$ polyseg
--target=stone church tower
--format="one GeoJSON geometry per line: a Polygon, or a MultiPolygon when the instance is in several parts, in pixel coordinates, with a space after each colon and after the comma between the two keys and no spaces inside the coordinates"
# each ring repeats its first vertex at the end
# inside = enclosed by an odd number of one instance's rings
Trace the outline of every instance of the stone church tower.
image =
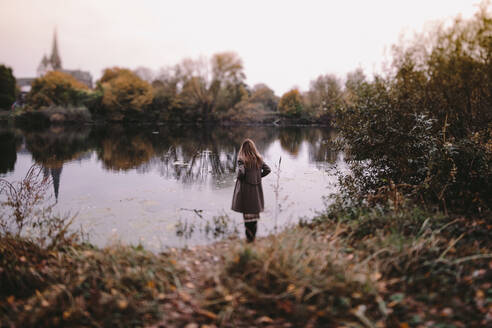
{"type": "Polygon", "coordinates": [[[56,29],[55,29],[53,37],[52,49],[52,53],[49,57],[45,54],[42,59],[38,67],[37,72],[38,77],[42,76],[49,71],[56,70],[62,70],[62,65],[61,58],[59,54],[56,29]]]}
{"type": "Polygon", "coordinates": [[[52,71],[59,71],[70,75],[90,88],[92,88],[92,77],[90,73],[86,71],[79,70],[75,70],[63,69],[62,62],[58,47],[57,33],[56,28],[53,35],[52,51],[50,56],[44,55],[37,69],[37,77],[44,76],[47,72],[52,71]]]}
{"type": "Polygon", "coordinates": [[[53,38],[52,51],[50,61],[52,65],[54,70],[60,70],[62,69],[62,65],[61,58],[59,54],[58,48],[57,35],[56,29],[55,29],[53,38]]]}

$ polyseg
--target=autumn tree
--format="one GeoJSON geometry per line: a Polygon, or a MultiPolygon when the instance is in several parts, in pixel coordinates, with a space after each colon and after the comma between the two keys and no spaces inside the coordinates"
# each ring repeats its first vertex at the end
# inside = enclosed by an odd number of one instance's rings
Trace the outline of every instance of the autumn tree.
{"type": "Polygon", "coordinates": [[[179,103],[184,111],[188,111],[188,116],[195,116],[199,113],[202,119],[208,119],[211,112],[212,112],[213,108],[214,99],[212,94],[207,86],[207,83],[204,77],[197,76],[193,76],[184,82],[182,89],[179,95],[179,103]]]}
{"type": "Polygon", "coordinates": [[[13,104],[15,100],[16,86],[16,80],[12,72],[11,68],[4,65],[0,65],[0,109],[8,109],[13,104]]]}
{"type": "Polygon", "coordinates": [[[152,109],[157,112],[162,119],[169,119],[171,118],[176,115],[172,112],[178,107],[178,93],[182,87],[182,80],[181,76],[180,65],[174,65],[176,66],[161,68],[154,76],[154,80],[152,81],[153,93],[152,109]]]}
{"type": "Polygon", "coordinates": [[[88,91],[88,87],[84,84],[80,82],[70,75],[59,71],[51,71],[41,77],[34,80],[32,84],[31,90],[27,96],[27,103],[36,108],[44,106],[62,106],[79,105],[85,97],[84,91],[88,91]]]}
{"type": "Polygon", "coordinates": [[[471,131],[484,128],[492,119],[492,51],[492,15],[490,11],[490,2],[483,2],[481,7],[472,19],[465,20],[459,17],[449,26],[439,26],[416,37],[411,43],[401,44],[393,47],[393,61],[392,66],[393,72],[391,89],[398,108],[407,112],[421,111],[424,109],[430,112],[433,117],[439,121],[439,126],[449,125],[448,132],[458,137],[462,137],[471,131]]]}
{"type": "Polygon", "coordinates": [[[209,119],[214,117],[218,112],[227,110],[231,108],[240,101],[246,94],[244,81],[245,77],[242,61],[236,53],[229,52],[214,54],[210,61],[200,58],[198,60],[186,59],[174,70],[175,81],[179,81],[176,88],[179,89],[178,102],[184,110],[190,110],[199,111],[200,115],[203,119],[209,119]]]}
{"type": "Polygon", "coordinates": [[[138,66],[133,72],[134,73],[141,79],[149,83],[151,83],[154,81],[155,75],[154,71],[151,69],[147,67],[142,66],[138,66]]]}
{"type": "Polygon", "coordinates": [[[240,101],[246,95],[244,81],[246,77],[243,71],[243,65],[242,61],[236,53],[232,52],[224,52],[222,53],[214,54],[211,60],[212,76],[212,82],[210,88],[210,90],[214,99],[214,110],[224,111],[232,107],[240,101]]]}
{"type": "Polygon", "coordinates": [[[242,91],[241,100],[226,112],[222,113],[219,117],[228,120],[247,122],[270,121],[274,117],[274,113],[277,110],[278,98],[270,88],[264,84],[258,84],[249,90],[246,85],[242,91]]]}
{"type": "Polygon", "coordinates": [[[362,69],[359,68],[351,72],[347,73],[346,77],[344,95],[343,97],[345,102],[350,106],[356,103],[361,94],[365,82],[366,84],[366,77],[362,69]]]}
{"type": "Polygon", "coordinates": [[[261,83],[253,86],[250,97],[248,100],[251,103],[261,104],[266,110],[271,111],[276,111],[279,100],[272,89],[265,84],[261,83]]]}
{"type": "Polygon", "coordinates": [[[343,101],[342,94],[343,96],[341,80],[333,74],[319,75],[315,80],[311,81],[309,90],[306,94],[306,106],[311,115],[317,118],[324,116],[333,116],[334,112],[343,105],[343,101]]]}
{"type": "Polygon", "coordinates": [[[118,112],[122,113],[129,110],[141,111],[147,107],[152,101],[153,97],[152,86],[148,83],[144,81],[131,71],[127,69],[116,67],[106,69],[98,83],[98,88],[103,92],[102,104],[105,109],[109,111],[118,112]]]}
{"type": "Polygon", "coordinates": [[[279,102],[278,106],[279,112],[285,115],[294,116],[300,116],[303,110],[303,100],[301,95],[298,89],[293,89],[283,94],[279,102]]]}

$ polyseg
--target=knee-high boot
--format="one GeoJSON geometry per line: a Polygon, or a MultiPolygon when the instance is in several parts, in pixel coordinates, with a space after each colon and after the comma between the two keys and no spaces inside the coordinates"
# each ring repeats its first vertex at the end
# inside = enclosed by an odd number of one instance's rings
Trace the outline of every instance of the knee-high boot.
{"type": "Polygon", "coordinates": [[[251,221],[249,222],[245,222],[245,230],[248,243],[249,242],[253,242],[255,239],[257,228],[257,221],[251,221]]]}

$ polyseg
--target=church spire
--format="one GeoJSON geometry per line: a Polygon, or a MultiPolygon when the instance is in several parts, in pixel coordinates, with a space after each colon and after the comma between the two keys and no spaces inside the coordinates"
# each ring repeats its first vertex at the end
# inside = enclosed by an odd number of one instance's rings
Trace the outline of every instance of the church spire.
{"type": "Polygon", "coordinates": [[[53,38],[52,51],[51,55],[50,60],[53,70],[58,70],[62,68],[61,58],[59,54],[57,42],[57,31],[55,27],[54,35],[53,38]]]}

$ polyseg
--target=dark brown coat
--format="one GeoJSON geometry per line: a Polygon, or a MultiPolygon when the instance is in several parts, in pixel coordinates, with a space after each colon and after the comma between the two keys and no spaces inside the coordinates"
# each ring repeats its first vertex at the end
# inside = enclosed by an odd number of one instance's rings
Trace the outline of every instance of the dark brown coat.
{"type": "Polygon", "coordinates": [[[246,168],[243,161],[239,160],[238,163],[238,171],[237,178],[232,201],[232,210],[238,212],[249,214],[254,214],[262,212],[264,209],[264,199],[261,181],[262,177],[268,175],[271,171],[270,167],[263,162],[260,168],[252,167],[254,168],[246,168]]]}

